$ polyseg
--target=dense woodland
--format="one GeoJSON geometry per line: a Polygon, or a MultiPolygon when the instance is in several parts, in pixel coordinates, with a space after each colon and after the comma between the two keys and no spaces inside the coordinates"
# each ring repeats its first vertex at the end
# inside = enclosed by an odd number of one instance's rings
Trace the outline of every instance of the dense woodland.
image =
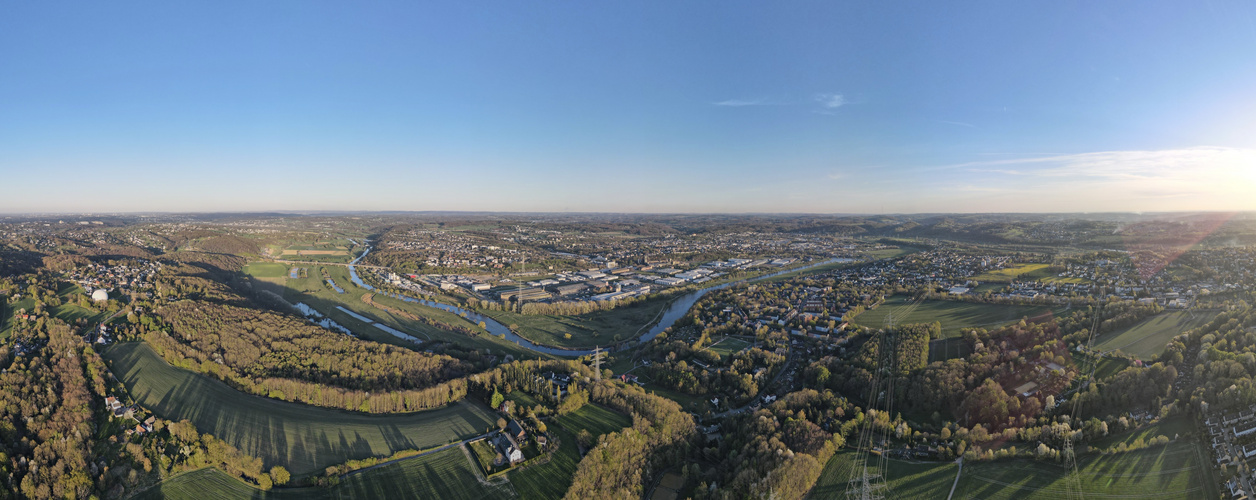
{"type": "Polygon", "coordinates": [[[304,403],[371,412],[411,411],[439,406],[460,398],[464,391],[460,386],[434,387],[440,383],[459,377],[468,371],[469,364],[448,356],[421,353],[389,345],[362,341],[312,325],[302,320],[268,311],[202,302],[180,301],[158,308],[155,320],[143,314],[136,321],[145,332],[143,338],[172,364],[213,375],[249,392],[304,403]]]}

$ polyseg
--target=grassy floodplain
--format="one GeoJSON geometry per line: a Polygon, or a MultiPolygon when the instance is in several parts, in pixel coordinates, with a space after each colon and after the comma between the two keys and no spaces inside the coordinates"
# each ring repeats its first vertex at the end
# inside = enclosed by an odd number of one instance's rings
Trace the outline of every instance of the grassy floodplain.
{"type": "Polygon", "coordinates": [[[520,336],[541,344],[568,347],[592,347],[598,345],[606,346],[615,343],[617,335],[620,341],[634,338],[644,326],[654,321],[675,297],[670,295],[652,298],[636,304],[620,307],[607,311],[600,311],[587,314],[566,316],[550,315],[526,315],[505,311],[480,311],[485,315],[493,318],[505,325],[518,325],[518,332],[520,336]],[[571,334],[571,339],[564,338],[565,334],[571,334]]]}
{"type": "Polygon", "coordinates": [[[1096,340],[1095,348],[1105,352],[1117,350],[1143,359],[1147,359],[1162,353],[1167,343],[1175,336],[1203,325],[1215,317],[1215,313],[1195,311],[1175,311],[1161,313],[1146,319],[1128,328],[1108,333],[1096,340]]]}
{"type": "Polygon", "coordinates": [[[386,307],[453,325],[460,325],[481,333],[474,338],[458,332],[453,332],[387,312],[362,301],[362,296],[371,292],[352,283],[347,267],[342,266],[331,266],[305,265],[308,269],[307,278],[286,279],[285,285],[276,291],[291,303],[303,302],[364,338],[414,349],[415,344],[359,321],[335,308],[341,306],[423,340],[440,340],[472,348],[487,349],[496,354],[510,354],[516,357],[551,357],[546,355],[527,350],[505,340],[492,336],[475,324],[455,314],[442,310],[396,299],[376,293],[372,296],[373,301],[386,307]],[[326,284],[322,277],[323,271],[346,291],[342,294],[337,293],[326,284]]]}
{"type": "Polygon", "coordinates": [[[283,465],[297,477],[320,472],[328,466],[354,459],[388,456],[406,449],[428,449],[483,433],[496,418],[486,407],[466,400],[438,409],[409,414],[373,415],[298,404],[244,394],[213,378],[169,365],[144,343],[130,343],[111,346],[103,353],[113,372],[126,386],[134,400],[166,420],[191,420],[201,432],[216,435],[250,455],[262,458],[266,466],[283,465]]]}
{"type": "Polygon", "coordinates": [[[504,482],[490,483],[482,482],[460,448],[455,447],[429,455],[405,460],[349,476],[336,486],[328,488],[278,488],[267,491],[257,489],[213,468],[206,468],[180,475],[167,480],[137,496],[141,499],[199,500],[209,498],[226,500],[243,499],[304,500],[375,498],[416,498],[450,500],[493,498],[515,498],[510,486],[504,482]]]}
{"type": "Polygon", "coordinates": [[[959,336],[963,328],[979,328],[993,329],[1019,320],[1025,317],[1033,317],[1050,311],[1049,307],[974,303],[938,300],[926,300],[915,306],[907,296],[895,296],[886,300],[882,305],[858,315],[854,320],[855,324],[870,328],[880,328],[884,326],[886,315],[893,313],[896,324],[929,323],[936,321],[941,323],[944,336],[949,337],[959,336]]]}

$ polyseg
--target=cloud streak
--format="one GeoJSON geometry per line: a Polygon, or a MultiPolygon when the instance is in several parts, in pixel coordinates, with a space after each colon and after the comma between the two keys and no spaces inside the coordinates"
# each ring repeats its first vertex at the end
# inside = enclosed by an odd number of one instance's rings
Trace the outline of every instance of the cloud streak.
{"type": "Polygon", "coordinates": [[[731,99],[722,101],[713,102],[712,105],[724,107],[737,107],[760,106],[764,106],[777,105],[778,103],[765,99],[731,99]]]}
{"type": "Polygon", "coordinates": [[[820,93],[815,96],[815,101],[819,103],[821,107],[827,110],[833,110],[839,108],[848,103],[846,99],[842,94],[830,93],[820,93]]]}
{"type": "Polygon", "coordinates": [[[1157,211],[1203,209],[1251,206],[1251,193],[1256,192],[1256,149],[1202,146],[1183,149],[1111,151],[973,162],[945,166],[937,170],[953,172],[964,171],[971,173],[963,184],[954,187],[1026,196],[1026,203],[1034,203],[1033,199],[1049,198],[1080,210],[1136,210],[1157,211]]]}

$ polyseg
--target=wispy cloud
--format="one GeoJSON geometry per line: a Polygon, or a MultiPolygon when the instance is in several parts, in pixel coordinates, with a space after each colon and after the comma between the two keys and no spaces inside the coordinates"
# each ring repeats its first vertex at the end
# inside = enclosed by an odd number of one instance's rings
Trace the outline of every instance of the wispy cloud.
{"type": "Polygon", "coordinates": [[[779,105],[779,103],[766,99],[730,99],[711,103],[716,106],[729,107],[765,106],[774,105],[779,105]]]}
{"type": "Polygon", "coordinates": [[[1251,193],[1256,191],[1256,149],[1202,146],[1183,149],[1111,151],[982,161],[943,166],[939,170],[966,171],[975,175],[965,187],[1024,194],[1029,198],[1043,197],[1067,202],[1088,210],[1134,210],[1220,209],[1229,206],[1250,206],[1251,193]]]}
{"type": "Polygon", "coordinates": [[[829,110],[837,109],[848,103],[847,99],[842,94],[830,93],[820,93],[815,96],[815,101],[819,103],[822,108],[829,110]]]}

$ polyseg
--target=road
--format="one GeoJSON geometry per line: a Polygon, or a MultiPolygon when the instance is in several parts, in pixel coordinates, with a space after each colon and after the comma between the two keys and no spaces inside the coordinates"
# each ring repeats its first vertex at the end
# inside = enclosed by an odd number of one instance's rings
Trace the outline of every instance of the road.
{"type": "Polygon", "coordinates": [[[958,463],[958,468],[956,477],[947,499],[947,500],[951,500],[953,496],[962,472],[962,466],[963,458],[962,456],[956,460],[957,465],[958,463]]]}
{"type": "MultiPolygon", "coordinates": [[[[340,266],[348,267],[350,263],[330,262],[300,261],[288,260],[280,260],[276,259],[270,261],[275,263],[292,264],[321,265],[340,266]]],[[[384,266],[380,266],[361,264],[353,264],[354,267],[382,269],[386,269],[391,270],[392,268],[384,266]]]]}

